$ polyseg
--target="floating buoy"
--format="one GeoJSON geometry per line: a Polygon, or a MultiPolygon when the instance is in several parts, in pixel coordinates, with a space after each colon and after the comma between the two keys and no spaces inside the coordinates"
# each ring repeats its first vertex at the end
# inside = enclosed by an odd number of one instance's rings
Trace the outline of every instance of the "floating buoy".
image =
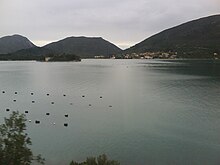
{"type": "Polygon", "coordinates": [[[31,120],[28,121],[31,122],[31,120]]]}
{"type": "Polygon", "coordinates": [[[91,104],[88,105],[91,106],[91,104]]]}
{"type": "Polygon", "coordinates": [[[82,95],[82,97],[85,97],[85,95],[82,95]]]}
{"type": "Polygon", "coordinates": [[[100,98],[103,98],[101,95],[100,98]]]}
{"type": "Polygon", "coordinates": [[[32,96],[34,93],[31,93],[32,96]]]}
{"type": "Polygon", "coordinates": [[[50,113],[46,113],[46,115],[50,115],[50,113]]]}
{"type": "Polygon", "coordinates": [[[64,97],[67,95],[63,94],[64,97]]]}
{"type": "Polygon", "coordinates": [[[33,103],[35,103],[34,99],[32,102],[33,103]]]}
{"type": "Polygon", "coordinates": [[[40,124],[40,121],[38,120],[35,121],[36,124],[40,124]]]}
{"type": "Polygon", "coordinates": [[[25,111],[25,113],[28,113],[28,111],[25,111]]]}
{"type": "Polygon", "coordinates": [[[46,95],[49,96],[49,94],[46,95]]]}
{"type": "Polygon", "coordinates": [[[73,105],[73,103],[70,103],[70,105],[73,105]]]}
{"type": "Polygon", "coordinates": [[[68,117],[68,114],[63,115],[66,117],[68,117]]]}
{"type": "Polygon", "coordinates": [[[17,92],[14,93],[17,94],[17,92]]]}
{"type": "Polygon", "coordinates": [[[68,123],[64,123],[64,126],[67,127],[68,125],[68,123]]]}
{"type": "Polygon", "coordinates": [[[2,93],[5,93],[5,91],[2,91],[2,93]]]}
{"type": "Polygon", "coordinates": [[[110,109],[112,106],[113,105],[109,105],[110,109]]]}
{"type": "Polygon", "coordinates": [[[56,123],[53,123],[54,126],[56,123]]]}
{"type": "Polygon", "coordinates": [[[10,111],[9,107],[8,109],[7,107],[6,111],[10,111]]]}
{"type": "Polygon", "coordinates": [[[54,104],[54,102],[51,102],[51,104],[54,104]]]}
{"type": "Polygon", "coordinates": [[[15,102],[16,102],[16,100],[12,100],[15,102]]]}

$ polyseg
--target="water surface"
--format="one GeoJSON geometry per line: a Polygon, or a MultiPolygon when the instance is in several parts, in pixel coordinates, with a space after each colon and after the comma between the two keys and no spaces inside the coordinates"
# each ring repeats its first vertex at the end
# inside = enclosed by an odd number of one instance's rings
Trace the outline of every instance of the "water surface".
{"type": "Polygon", "coordinates": [[[41,153],[46,159],[46,165],[54,165],[67,164],[73,159],[77,161],[83,160],[88,156],[94,156],[105,153],[111,158],[120,161],[122,165],[168,165],[172,164],[185,165],[216,165],[220,163],[220,65],[220,61],[194,60],[85,60],[79,63],[65,62],[50,63],[32,62],[0,62],[0,88],[7,93],[0,93],[1,113],[0,122],[11,113],[4,109],[17,110],[23,113],[28,109],[27,119],[33,121],[28,124],[28,131],[33,143],[32,149],[36,153],[41,153]],[[42,122],[38,125],[34,124],[35,119],[42,122]],[[68,127],[64,127],[64,123],[68,123],[68,127]],[[68,118],[63,115],[69,114],[68,118]],[[46,115],[47,111],[50,115],[46,115]]]}

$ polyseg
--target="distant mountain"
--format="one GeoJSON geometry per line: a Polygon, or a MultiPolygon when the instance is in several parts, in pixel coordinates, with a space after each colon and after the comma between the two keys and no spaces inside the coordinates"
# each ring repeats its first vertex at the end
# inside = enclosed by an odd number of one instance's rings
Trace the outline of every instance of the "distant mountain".
{"type": "Polygon", "coordinates": [[[62,40],[55,42],[49,44],[43,47],[44,48],[51,51],[52,52],[59,53],[74,54],[78,55],[83,58],[87,58],[97,56],[105,56],[107,57],[111,55],[120,53],[122,50],[113,44],[107,41],[100,37],[69,37],[62,40]]]}
{"type": "Polygon", "coordinates": [[[32,47],[34,48],[24,49],[20,50],[16,52],[7,54],[1,54],[0,57],[0,61],[4,61],[11,60],[9,61],[17,60],[15,61],[21,60],[25,60],[46,61],[50,62],[55,61],[81,61],[81,58],[78,56],[74,54],[60,53],[55,53],[50,50],[49,50],[45,48],[37,47],[32,47]]]}
{"type": "Polygon", "coordinates": [[[49,44],[42,47],[34,47],[27,49],[20,50],[16,52],[10,54],[11,57],[15,58],[31,56],[31,57],[38,56],[44,56],[54,54],[58,55],[59,54],[73,54],[81,57],[82,58],[92,58],[95,56],[103,56],[108,57],[108,56],[120,53],[122,50],[116,46],[109,42],[101,38],[97,38],[93,37],[94,38],[86,37],[69,37],[62,40],[55,42],[49,44]]]}
{"type": "Polygon", "coordinates": [[[0,54],[5,54],[14,52],[22,49],[26,49],[36,47],[32,42],[27,39],[27,38],[20,35],[13,35],[11,36],[7,36],[0,38],[0,54]]]}
{"type": "Polygon", "coordinates": [[[168,29],[150,37],[145,40],[124,51],[127,53],[134,53],[155,52],[160,51],[167,52],[171,51],[172,52],[177,52],[179,57],[200,58],[208,58],[213,57],[214,52],[220,54],[220,15],[214,15],[185,23],[181,25],[168,29]]]}

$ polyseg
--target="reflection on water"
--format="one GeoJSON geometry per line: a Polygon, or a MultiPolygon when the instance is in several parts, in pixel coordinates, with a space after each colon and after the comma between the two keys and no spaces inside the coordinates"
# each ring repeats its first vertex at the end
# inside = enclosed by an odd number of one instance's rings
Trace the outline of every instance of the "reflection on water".
{"type": "Polygon", "coordinates": [[[53,165],[68,164],[72,159],[81,160],[88,156],[93,156],[105,153],[113,159],[118,160],[124,165],[129,164],[189,164],[198,165],[202,164],[213,165],[220,163],[220,143],[220,61],[202,60],[84,60],[80,63],[73,63],[69,62],[59,63],[21,62],[0,62],[0,81],[1,91],[0,95],[1,109],[0,121],[10,113],[5,109],[18,110],[24,113],[28,110],[27,118],[33,122],[28,123],[28,130],[33,142],[33,150],[37,153],[41,153],[47,160],[46,164],[53,165]],[[35,124],[34,120],[40,120],[40,124],[35,124]],[[67,128],[63,125],[68,122],[67,128]]]}

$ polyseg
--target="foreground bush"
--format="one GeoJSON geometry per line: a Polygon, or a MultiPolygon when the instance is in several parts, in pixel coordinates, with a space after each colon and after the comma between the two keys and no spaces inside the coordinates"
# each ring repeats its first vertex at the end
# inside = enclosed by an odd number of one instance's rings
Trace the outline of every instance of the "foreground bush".
{"type": "Polygon", "coordinates": [[[92,157],[90,157],[86,159],[86,161],[80,163],[72,161],[70,164],[71,165],[120,165],[120,163],[116,161],[112,160],[108,160],[107,156],[104,154],[97,157],[98,158],[92,157]]]}
{"type": "Polygon", "coordinates": [[[42,159],[40,155],[36,156],[34,156],[30,148],[28,147],[33,144],[32,143],[30,138],[26,132],[26,123],[25,125],[26,119],[24,114],[19,114],[18,110],[17,112],[12,112],[12,113],[9,118],[5,118],[5,123],[1,125],[0,126],[0,165],[30,165],[32,161],[36,161],[41,164],[44,164],[44,159],[42,159]]]}

